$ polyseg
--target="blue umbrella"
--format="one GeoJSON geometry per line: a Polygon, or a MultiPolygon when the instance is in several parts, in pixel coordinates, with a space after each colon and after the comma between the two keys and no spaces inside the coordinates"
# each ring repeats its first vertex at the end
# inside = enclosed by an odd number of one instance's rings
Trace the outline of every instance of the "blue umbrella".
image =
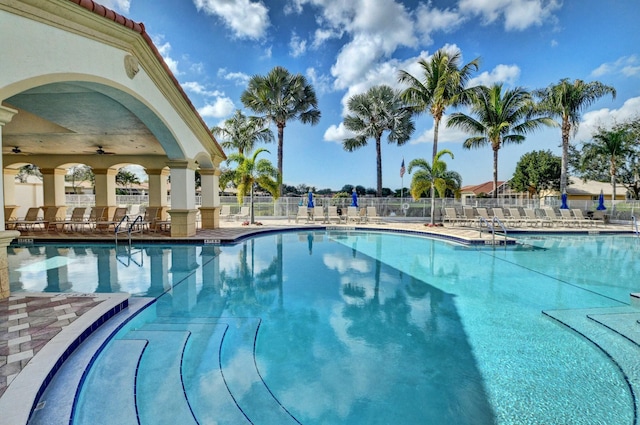
{"type": "Polygon", "coordinates": [[[357,194],[355,189],[353,189],[352,194],[352,202],[350,206],[354,207],[358,207],[358,201],[357,194]]]}
{"type": "Polygon", "coordinates": [[[310,208],[314,208],[313,195],[311,191],[311,189],[308,193],[308,205],[306,205],[310,208]]]}
{"type": "Polygon", "coordinates": [[[601,190],[598,201],[599,201],[599,203],[597,207],[597,210],[606,210],[606,208],[604,205],[604,198],[603,191],[601,190]]]}
{"type": "Polygon", "coordinates": [[[566,191],[563,191],[562,196],[561,194],[561,199],[562,203],[561,204],[560,209],[568,209],[567,200],[567,196],[566,191]]]}

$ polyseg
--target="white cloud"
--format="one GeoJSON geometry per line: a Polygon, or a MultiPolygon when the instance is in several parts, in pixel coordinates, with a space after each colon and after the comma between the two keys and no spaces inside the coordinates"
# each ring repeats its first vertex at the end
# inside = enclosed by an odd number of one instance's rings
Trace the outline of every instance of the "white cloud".
{"type": "Polygon", "coordinates": [[[495,83],[506,83],[512,85],[517,81],[520,75],[520,68],[516,65],[507,65],[499,64],[489,72],[486,71],[475,77],[469,80],[469,86],[482,85],[489,86],[495,83]]]}
{"type": "Polygon", "coordinates": [[[640,76],[640,58],[636,55],[629,56],[623,56],[613,62],[604,63],[590,73],[592,77],[599,77],[609,74],[621,74],[628,77],[633,76],[640,76]]]}
{"type": "Polygon", "coordinates": [[[217,90],[211,91],[207,90],[204,86],[197,82],[186,82],[181,84],[183,88],[187,91],[197,94],[210,97],[215,97],[224,96],[224,93],[217,90]]]}
{"type": "Polygon", "coordinates": [[[431,8],[431,4],[421,3],[416,10],[416,29],[422,36],[422,42],[429,45],[434,42],[430,35],[437,31],[450,32],[455,30],[467,19],[456,10],[431,8]]]}
{"type": "Polygon", "coordinates": [[[203,10],[206,14],[216,16],[222,19],[228,27],[232,29],[235,36],[239,38],[260,39],[265,35],[270,23],[268,14],[269,10],[262,2],[253,2],[249,0],[192,0],[199,11],[203,10]]]}
{"type": "Polygon", "coordinates": [[[246,86],[249,81],[251,77],[245,73],[239,72],[230,72],[225,68],[220,68],[217,73],[217,76],[226,80],[233,81],[236,85],[241,86],[246,86]]]}
{"type": "Polygon", "coordinates": [[[354,134],[345,128],[343,123],[341,123],[337,126],[332,124],[325,132],[323,138],[323,140],[330,142],[334,142],[342,144],[343,140],[350,137],[354,137],[354,134]]]}
{"type": "Polygon", "coordinates": [[[573,140],[578,142],[583,141],[587,141],[591,139],[591,135],[600,127],[610,128],[615,124],[624,122],[631,119],[637,119],[640,115],[640,97],[635,97],[626,100],[622,106],[618,109],[603,108],[585,113],[579,126],[578,132],[573,140]]]}
{"type": "MultiPolygon", "coordinates": [[[[440,143],[461,143],[469,137],[469,134],[461,130],[454,128],[448,128],[446,125],[448,121],[448,115],[444,115],[440,123],[438,135],[438,142],[440,147],[440,143]]],[[[416,138],[412,140],[408,143],[412,144],[432,143],[434,139],[434,126],[426,130],[416,138]]]]}
{"type": "Polygon", "coordinates": [[[235,110],[235,106],[233,102],[230,98],[226,97],[217,97],[214,103],[208,103],[203,107],[198,109],[198,111],[202,117],[221,118],[229,116],[235,110]]]}
{"type": "Polygon", "coordinates": [[[110,9],[121,12],[126,13],[128,13],[130,8],[130,0],[100,0],[100,4],[110,9]]]}
{"type": "Polygon", "coordinates": [[[504,18],[504,27],[507,31],[512,30],[524,30],[532,26],[539,26],[546,22],[555,20],[554,12],[562,6],[561,0],[460,0],[459,5],[459,9],[462,13],[480,16],[486,24],[490,24],[501,18],[504,18]]]}
{"type": "Polygon", "coordinates": [[[295,58],[303,55],[306,51],[307,45],[307,41],[302,39],[294,32],[292,35],[289,45],[290,51],[290,55],[295,58]]]}
{"type": "Polygon", "coordinates": [[[319,95],[330,92],[332,86],[331,81],[329,76],[325,75],[318,75],[316,68],[311,67],[306,70],[306,76],[319,95]]]}
{"type": "Polygon", "coordinates": [[[156,46],[163,59],[171,71],[175,76],[180,75],[180,71],[178,69],[178,62],[170,57],[169,54],[171,50],[171,46],[169,42],[163,43],[162,42],[163,37],[161,36],[154,39],[154,43],[156,46]]]}

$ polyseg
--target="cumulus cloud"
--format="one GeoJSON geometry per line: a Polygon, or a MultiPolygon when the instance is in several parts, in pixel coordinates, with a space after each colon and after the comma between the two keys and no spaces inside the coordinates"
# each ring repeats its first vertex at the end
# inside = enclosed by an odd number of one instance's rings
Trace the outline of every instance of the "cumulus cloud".
{"type": "Polygon", "coordinates": [[[337,126],[332,124],[325,132],[323,138],[324,141],[342,143],[344,139],[349,138],[354,136],[354,134],[345,128],[343,123],[341,123],[337,126]]]}
{"type": "Polygon", "coordinates": [[[554,12],[562,6],[561,0],[496,0],[492,1],[482,0],[460,0],[459,5],[459,9],[462,13],[479,16],[484,20],[485,24],[489,24],[493,23],[499,19],[504,19],[504,27],[507,31],[512,30],[522,31],[532,26],[539,26],[546,22],[555,20],[554,12]]]}
{"type": "Polygon", "coordinates": [[[307,41],[301,38],[294,32],[292,35],[289,45],[290,55],[295,58],[301,56],[306,52],[307,46],[307,41]]]}
{"type": "Polygon", "coordinates": [[[235,36],[239,38],[258,39],[263,38],[270,23],[268,14],[269,10],[261,1],[255,2],[248,0],[192,0],[198,11],[202,11],[207,14],[215,16],[223,20],[226,25],[233,30],[235,36]]]}
{"type": "Polygon", "coordinates": [[[211,97],[215,97],[224,96],[224,93],[217,90],[212,91],[208,90],[201,84],[197,82],[186,82],[181,84],[184,89],[189,92],[205,96],[211,97]]]}
{"type": "Polygon", "coordinates": [[[233,81],[235,85],[242,86],[246,86],[251,78],[250,76],[244,73],[240,72],[230,72],[225,68],[220,68],[217,73],[217,76],[226,80],[233,81]]]}
{"type": "Polygon", "coordinates": [[[438,31],[449,32],[456,30],[467,19],[458,10],[446,9],[443,10],[431,7],[430,4],[421,3],[416,10],[416,31],[421,34],[422,42],[429,45],[433,43],[433,39],[431,38],[431,34],[438,31]]]}
{"type": "MultiPolygon", "coordinates": [[[[448,115],[444,115],[440,123],[438,135],[438,143],[461,143],[469,137],[469,134],[461,130],[447,127],[448,115]]],[[[410,144],[432,143],[434,139],[434,126],[426,130],[416,138],[409,141],[410,144]]]]}
{"type": "Polygon", "coordinates": [[[516,65],[507,65],[499,64],[489,72],[485,71],[473,78],[469,80],[469,86],[483,85],[490,86],[495,83],[506,83],[513,86],[520,76],[520,68],[516,65]]]}
{"type": "Polygon", "coordinates": [[[609,74],[621,74],[628,77],[635,76],[640,76],[640,58],[636,55],[629,56],[623,56],[613,62],[604,63],[590,73],[592,77],[600,77],[609,74]]]}
{"type": "Polygon", "coordinates": [[[631,119],[638,119],[640,116],[640,97],[635,97],[626,100],[620,108],[616,109],[603,108],[585,113],[579,126],[578,132],[573,140],[580,142],[590,140],[593,133],[600,127],[610,128],[615,124],[624,122],[631,119]]]}
{"type": "Polygon", "coordinates": [[[235,110],[235,106],[233,102],[230,98],[226,97],[217,97],[213,103],[208,103],[203,107],[198,109],[198,111],[202,117],[215,118],[221,118],[229,116],[235,110]]]}
{"type": "Polygon", "coordinates": [[[154,43],[156,46],[163,59],[171,71],[175,76],[180,75],[180,71],[178,69],[178,62],[169,56],[171,50],[171,46],[169,42],[163,43],[163,36],[157,37],[154,43]]]}
{"type": "Polygon", "coordinates": [[[330,92],[332,86],[330,77],[328,75],[318,74],[315,68],[311,67],[306,70],[305,74],[309,81],[315,89],[315,90],[319,95],[330,92]]]}

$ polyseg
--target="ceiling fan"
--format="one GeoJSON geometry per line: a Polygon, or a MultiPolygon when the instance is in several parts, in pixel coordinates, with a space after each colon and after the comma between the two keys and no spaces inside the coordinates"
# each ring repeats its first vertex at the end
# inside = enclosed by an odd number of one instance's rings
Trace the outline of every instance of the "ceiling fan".
{"type": "Polygon", "coordinates": [[[17,146],[16,146],[12,148],[11,151],[13,154],[28,155],[29,155],[28,153],[24,152],[17,146]]]}
{"type": "Polygon", "coordinates": [[[97,146],[97,148],[95,151],[96,154],[101,155],[113,155],[116,153],[114,152],[109,152],[104,150],[102,146],[97,146]]]}

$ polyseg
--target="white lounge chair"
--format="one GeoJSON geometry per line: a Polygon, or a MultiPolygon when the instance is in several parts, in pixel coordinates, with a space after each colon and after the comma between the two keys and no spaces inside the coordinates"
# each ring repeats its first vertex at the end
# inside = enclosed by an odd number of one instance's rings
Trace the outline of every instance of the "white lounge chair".
{"type": "Polygon", "coordinates": [[[453,225],[455,225],[460,222],[460,219],[457,214],[455,208],[451,207],[446,207],[445,209],[444,207],[443,223],[447,223],[448,222],[452,224],[453,225]]]}
{"type": "Polygon", "coordinates": [[[375,206],[370,206],[366,207],[366,213],[367,221],[372,222],[382,223],[382,217],[377,214],[377,211],[375,206]]]}
{"type": "Polygon", "coordinates": [[[588,226],[595,226],[596,222],[596,221],[589,219],[583,215],[582,210],[575,208],[572,211],[576,220],[577,220],[578,224],[588,226]]]}
{"type": "Polygon", "coordinates": [[[222,220],[230,221],[232,216],[231,213],[231,206],[229,205],[222,205],[220,210],[219,217],[222,220]]]}
{"type": "Polygon", "coordinates": [[[309,216],[308,207],[306,206],[298,206],[298,212],[295,218],[295,222],[298,224],[299,220],[303,220],[308,223],[309,221],[309,216]]]}
{"type": "Polygon", "coordinates": [[[360,216],[359,216],[357,207],[350,207],[352,206],[348,207],[347,212],[346,221],[348,222],[352,221],[356,223],[360,221],[360,216]]]}
{"type": "Polygon", "coordinates": [[[341,221],[341,218],[337,211],[337,207],[335,206],[330,206],[329,205],[327,214],[327,218],[326,218],[328,223],[331,223],[332,220],[335,220],[338,225],[341,221]]]}
{"type": "Polygon", "coordinates": [[[239,213],[234,215],[234,219],[235,221],[242,220],[248,220],[250,215],[250,207],[248,206],[242,206],[240,209],[239,213]]]}

